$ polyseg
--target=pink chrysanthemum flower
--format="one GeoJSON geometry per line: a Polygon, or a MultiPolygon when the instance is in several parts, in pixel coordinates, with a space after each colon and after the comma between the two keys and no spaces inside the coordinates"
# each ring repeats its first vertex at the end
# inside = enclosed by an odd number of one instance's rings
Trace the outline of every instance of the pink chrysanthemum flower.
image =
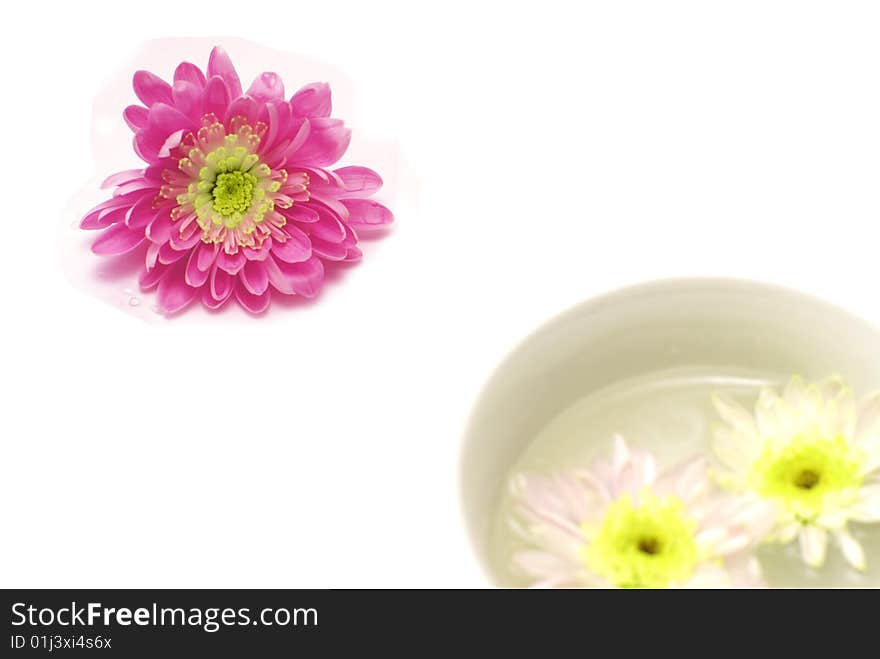
{"type": "Polygon", "coordinates": [[[521,474],[512,482],[517,518],[512,520],[513,528],[529,547],[515,553],[513,563],[529,577],[535,587],[609,587],[640,588],[699,587],[763,587],[760,567],[750,551],[774,523],[774,509],[754,498],[722,496],[712,491],[703,458],[695,458],[660,474],[653,454],[629,448],[622,438],[616,436],[611,459],[597,459],[592,470],[578,470],[546,476],[521,474]]]}
{"type": "Polygon", "coordinates": [[[283,83],[276,73],[259,74],[245,94],[228,55],[218,47],[210,54],[206,74],[193,64],[182,62],[174,72],[173,85],[146,71],[135,72],[132,87],[143,104],[126,107],[123,117],[134,133],[134,149],[148,167],[118,173],[107,178],[102,187],[116,187],[112,197],[89,211],[81,221],[81,228],[104,230],[91,247],[96,254],[120,254],[142,249],[145,253],[145,268],[139,280],[143,290],[158,288],[158,306],[166,313],[178,312],[198,297],[206,307],[217,309],[234,296],[246,310],[258,314],[268,308],[272,289],[281,294],[314,297],[322,289],[325,261],[350,262],[361,258],[356,230],[387,225],[393,220],[390,210],[368,198],[383,184],[378,174],[364,167],[350,166],[331,171],[326,168],[338,161],[348,147],[351,131],[331,116],[330,88],[323,82],[305,86],[285,101],[283,83]]]}

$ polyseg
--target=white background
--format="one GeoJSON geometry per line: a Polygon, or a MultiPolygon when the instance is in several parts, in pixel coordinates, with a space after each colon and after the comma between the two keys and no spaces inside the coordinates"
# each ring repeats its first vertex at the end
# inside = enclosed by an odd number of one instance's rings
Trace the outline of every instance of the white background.
{"type": "MultiPolygon", "coordinates": [[[[593,294],[629,283],[677,275],[731,275],[768,280],[816,293],[880,323],[877,272],[880,178],[880,15],[874,2],[635,2],[422,3],[255,1],[183,3],[155,1],[140,3],[13,3],[0,26],[2,165],[2,342],[0,498],[0,586],[171,587],[479,586],[486,583],[470,552],[459,514],[457,467],[460,438],[470,407],[491,370],[518,341],[550,316],[593,294]],[[396,143],[400,172],[390,203],[399,225],[385,240],[368,244],[365,261],[312,305],[253,320],[237,315],[149,323],[74,282],[64,264],[70,200],[97,173],[90,140],[92,101],[145,38],[232,34],[325,63],[352,81],[352,94],[334,113],[353,125],[355,151],[361,135],[396,143]]],[[[288,89],[309,81],[283,69],[288,89]]]]}

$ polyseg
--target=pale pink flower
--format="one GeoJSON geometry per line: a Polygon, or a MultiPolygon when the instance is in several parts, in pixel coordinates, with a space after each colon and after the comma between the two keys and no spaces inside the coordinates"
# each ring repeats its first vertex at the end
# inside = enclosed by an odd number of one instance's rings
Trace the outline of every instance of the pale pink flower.
{"type": "Polygon", "coordinates": [[[513,564],[525,573],[536,587],[762,587],[760,568],[751,551],[773,524],[773,508],[754,498],[726,496],[712,490],[703,457],[697,457],[661,473],[652,453],[630,448],[621,437],[616,437],[610,459],[598,458],[590,470],[574,470],[549,476],[521,474],[513,482],[516,515],[511,524],[528,548],[515,552],[513,564]]]}

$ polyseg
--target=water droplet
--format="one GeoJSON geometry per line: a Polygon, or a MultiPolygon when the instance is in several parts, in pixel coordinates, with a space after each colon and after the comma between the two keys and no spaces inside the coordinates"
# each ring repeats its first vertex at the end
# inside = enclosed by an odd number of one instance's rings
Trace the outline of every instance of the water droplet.
{"type": "Polygon", "coordinates": [[[128,304],[133,307],[136,307],[140,305],[140,300],[139,298],[135,296],[131,296],[128,301],[128,304]]]}

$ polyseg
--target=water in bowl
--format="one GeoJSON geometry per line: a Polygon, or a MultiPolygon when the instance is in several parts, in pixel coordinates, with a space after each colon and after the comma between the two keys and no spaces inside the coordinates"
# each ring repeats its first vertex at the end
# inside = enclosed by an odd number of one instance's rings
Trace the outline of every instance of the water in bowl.
{"type": "MultiPolygon", "coordinates": [[[[752,410],[760,388],[767,386],[781,387],[791,374],[712,368],[679,369],[654,373],[623,381],[585,396],[562,411],[538,434],[522,454],[508,476],[523,472],[549,473],[557,470],[590,465],[595,456],[608,452],[614,434],[621,433],[631,445],[651,450],[663,465],[672,465],[699,452],[710,456],[709,442],[713,428],[719,421],[710,399],[711,393],[724,393],[752,410]]],[[[810,569],[802,564],[796,541],[785,546],[764,545],[756,552],[770,587],[844,587],[880,585],[880,525],[851,525],[852,532],[862,543],[868,559],[868,571],[859,573],[848,566],[832,542],[829,546],[827,561],[821,569],[810,569]]],[[[506,490],[501,496],[490,541],[490,558],[500,584],[511,586],[527,586],[529,580],[512,566],[511,556],[524,545],[507,524],[513,509],[511,498],[506,490]]]]}

